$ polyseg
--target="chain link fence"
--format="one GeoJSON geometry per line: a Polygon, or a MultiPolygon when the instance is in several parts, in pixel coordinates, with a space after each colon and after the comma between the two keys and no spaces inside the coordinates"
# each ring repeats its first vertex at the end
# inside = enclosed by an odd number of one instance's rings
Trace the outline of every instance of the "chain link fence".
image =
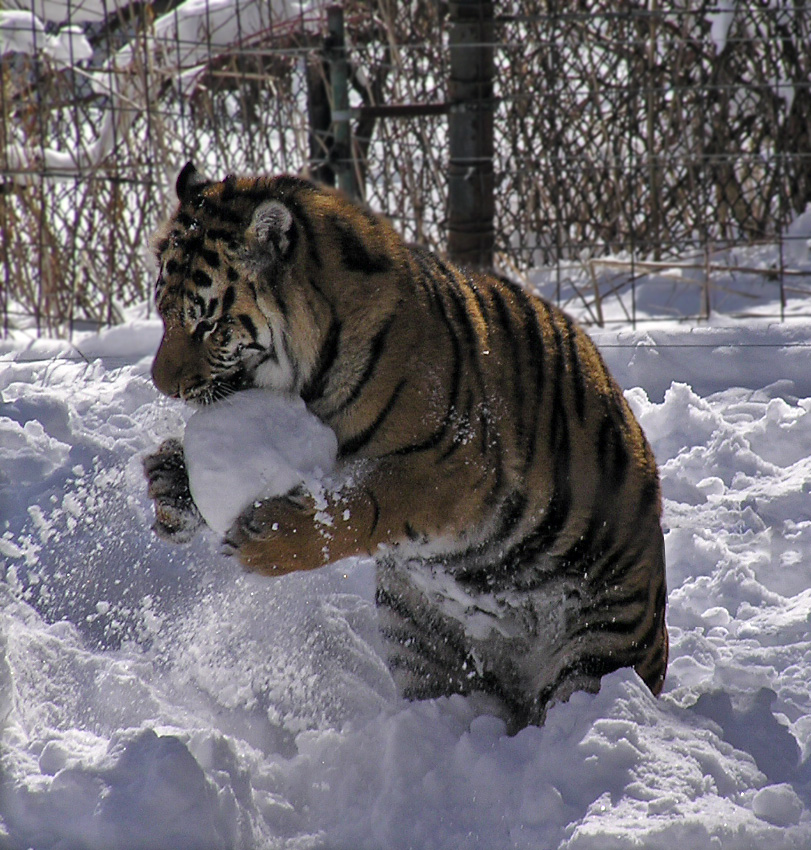
{"type": "MultiPolygon", "coordinates": [[[[674,3],[538,2],[519,0],[494,10],[496,263],[592,322],[707,316],[715,310],[784,314],[788,304],[800,313],[811,288],[803,214],[811,196],[811,16],[802,5],[674,3]]],[[[113,7],[102,0],[8,0],[0,16],[0,252],[3,329],[30,327],[53,334],[120,321],[128,308],[149,301],[153,275],[147,247],[149,234],[171,208],[173,176],[188,158],[215,178],[234,172],[307,171],[331,181],[336,159],[330,120],[331,99],[325,5],[287,0],[166,0],[113,7]]],[[[388,214],[406,238],[444,250],[447,232],[448,5],[435,0],[355,2],[343,4],[350,72],[353,141],[352,162],[361,194],[371,207],[388,214]]]]}

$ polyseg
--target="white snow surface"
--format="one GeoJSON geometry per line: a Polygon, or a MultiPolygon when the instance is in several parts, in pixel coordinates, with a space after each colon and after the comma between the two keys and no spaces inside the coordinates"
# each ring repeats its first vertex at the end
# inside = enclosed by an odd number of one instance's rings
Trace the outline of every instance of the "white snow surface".
{"type": "MultiPolygon", "coordinates": [[[[383,850],[445,848],[607,850],[685,847],[691,850],[811,848],[811,367],[811,324],[805,322],[691,329],[663,326],[594,335],[650,438],[661,467],[668,567],[671,662],[664,694],[655,700],[631,670],[607,676],[598,695],[577,694],[551,710],[543,728],[529,727],[513,737],[473,699],[457,697],[409,704],[396,696],[376,639],[373,566],[364,558],[274,580],[244,574],[235,561],[219,555],[217,535],[208,531],[189,546],[174,548],[155,538],[139,459],[168,436],[179,436],[191,412],[157,394],[148,371],[161,330],[157,322],[141,319],[75,343],[0,341],[0,847],[12,849],[254,848],[383,850]]],[[[254,442],[245,428],[239,439],[246,453],[254,442]]]]}
{"type": "Polygon", "coordinates": [[[333,470],[337,453],[337,438],[333,431],[310,413],[302,399],[261,389],[252,389],[238,393],[195,412],[187,422],[183,442],[191,494],[209,528],[222,533],[227,531],[242,511],[256,499],[281,495],[304,483],[315,490],[323,477],[333,470]]]}

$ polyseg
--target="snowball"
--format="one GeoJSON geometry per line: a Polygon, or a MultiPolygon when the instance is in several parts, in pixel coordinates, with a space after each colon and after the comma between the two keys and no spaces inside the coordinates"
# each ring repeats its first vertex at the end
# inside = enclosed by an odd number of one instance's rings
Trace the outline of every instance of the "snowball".
{"type": "Polygon", "coordinates": [[[333,431],[310,413],[300,398],[282,395],[265,389],[253,389],[237,393],[217,403],[200,409],[188,421],[183,441],[191,494],[207,524],[215,531],[224,533],[248,505],[256,499],[284,494],[303,482],[311,481],[333,471],[337,451],[337,439],[333,431]]]}
{"type": "Polygon", "coordinates": [[[799,823],[803,808],[803,804],[791,786],[786,783],[767,786],[758,791],[753,800],[752,809],[756,816],[776,826],[787,827],[799,823]]]}

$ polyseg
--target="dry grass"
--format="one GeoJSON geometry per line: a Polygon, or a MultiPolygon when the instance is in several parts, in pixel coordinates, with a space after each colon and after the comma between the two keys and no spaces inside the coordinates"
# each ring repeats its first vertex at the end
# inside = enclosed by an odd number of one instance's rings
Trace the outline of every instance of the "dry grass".
{"type": "MultiPolygon", "coordinates": [[[[651,262],[702,245],[782,238],[787,223],[811,200],[810,18],[756,5],[739,9],[723,51],[718,52],[704,7],[611,4],[598,0],[563,7],[522,0],[497,25],[497,233],[502,264],[522,274],[534,266],[622,253],[651,262]]],[[[149,299],[153,272],[146,250],[147,237],[171,205],[171,178],[189,157],[216,177],[229,172],[302,171],[311,160],[306,98],[307,64],[319,66],[319,36],[294,27],[252,39],[241,48],[213,54],[190,92],[179,94],[176,74],[159,63],[148,39],[154,21],[146,12],[93,32],[97,56],[104,58],[129,40],[132,60],[111,82],[112,95],[89,85],[87,76],[39,59],[8,55],[0,61],[0,138],[4,189],[0,195],[0,254],[3,328],[29,324],[48,334],[67,334],[77,325],[117,323],[127,307],[149,299]],[[46,148],[69,154],[76,166],[61,175],[43,168],[46,148]],[[111,141],[107,154],[94,161],[88,153],[106,121],[111,141]]],[[[443,7],[429,1],[358,3],[345,7],[354,71],[353,104],[444,102],[448,42],[443,7]]],[[[446,222],[445,117],[355,120],[357,168],[367,203],[389,214],[408,239],[443,248],[446,222]]],[[[594,291],[585,293],[598,321],[604,294],[593,275],[594,291]]]]}

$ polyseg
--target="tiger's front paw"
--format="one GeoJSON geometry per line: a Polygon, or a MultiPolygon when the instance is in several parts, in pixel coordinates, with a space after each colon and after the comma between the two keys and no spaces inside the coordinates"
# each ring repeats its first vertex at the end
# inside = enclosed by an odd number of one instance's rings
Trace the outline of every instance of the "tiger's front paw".
{"type": "Polygon", "coordinates": [[[253,503],[243,511],[225,535],[222,544],[223,553],[231,556],[236,555],[246,569],[273,576],[317,568],[328,562],[326,539],[323,533],[314,523],[314,513],[305,495],[299,490],[285,496],[253,503]]]}
{"type": "Polygon", "coordinates": [[[152,527],[156,534],[162,539],[175,543],[185,543],[191,540],[204,521],[191,496],[181,441],[173,438],[164,441],[156,451],[143,459],[144,474],[148,482],[147,494],[154,501],[156,520],[152,527]]]}

